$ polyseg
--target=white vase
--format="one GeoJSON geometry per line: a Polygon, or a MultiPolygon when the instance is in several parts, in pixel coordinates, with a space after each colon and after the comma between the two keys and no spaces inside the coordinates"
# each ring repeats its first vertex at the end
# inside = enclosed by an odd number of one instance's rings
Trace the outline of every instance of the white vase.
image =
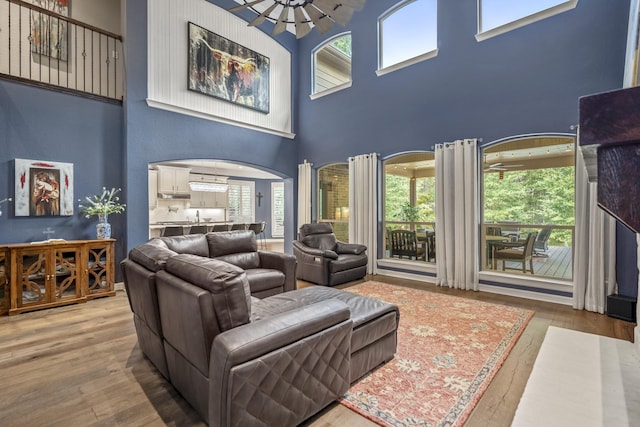
{"type": "Polygon", "coordinates": [[[107,239],[111,238],[111,226],[108,222],[108,214],[98,214],[98,223],[96,226],[96,239],[107,239]]]}

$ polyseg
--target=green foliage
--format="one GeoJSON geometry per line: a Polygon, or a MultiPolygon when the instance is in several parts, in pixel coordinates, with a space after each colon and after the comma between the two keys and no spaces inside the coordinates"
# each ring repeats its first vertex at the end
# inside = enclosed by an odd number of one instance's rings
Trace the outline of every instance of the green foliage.
{"type": "Polygon", "coordinates": [[[398,214],[401,221],[408,222],[415,222],[419,220],[419,207],[411,205],[410,201],[405,201],[402,205],[398,214]]]}
{"type": "Polygon", "coordinates": [[[352,50],[351,35],[345,35],[334,40],[331,45],[335,47],[346,55],[351,58],[352,54],[352,50]]]}
{"type": "MultiPolygon", "coordinates": [[[[484,175],[484,221],[488,223],[492,222],[515,221],[525,224],[533,224],[574,225],[574,167],[563,167],[517,171],[506,171],[501,180],[498,173],[488,173],[484,175]]],[[[556,245],[571,245],[571,230],[553,230],[548,244],[556,245]]]]}

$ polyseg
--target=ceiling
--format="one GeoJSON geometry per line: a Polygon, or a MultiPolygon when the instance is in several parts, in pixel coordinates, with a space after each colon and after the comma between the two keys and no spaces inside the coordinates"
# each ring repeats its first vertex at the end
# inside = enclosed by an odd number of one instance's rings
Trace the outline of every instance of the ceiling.
{"type": "Polygon", "coordinates": [[[189,167],[193,173],[199,173],[224,176],[273,180],[282,178],[274,174],[255,168],[245,165],[229,162],[217,160],[195,159],[187,159],[176,161],[160,162],[155,164],[162,165],[184,167],[189,167]]]}

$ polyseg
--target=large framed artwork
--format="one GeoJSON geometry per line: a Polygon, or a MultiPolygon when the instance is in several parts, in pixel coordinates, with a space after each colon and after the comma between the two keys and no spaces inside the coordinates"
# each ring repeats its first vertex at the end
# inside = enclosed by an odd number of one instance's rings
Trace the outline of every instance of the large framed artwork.
{"type": "Polygon", "coordinates": [[[72,216],[74,211],[73,198],[73,163],[67,163],[20,159],[15,159],[15,216],[72,216]]]}
{"type": "Polygon", "coordinates": [[[269,87],[270,73],[270,62],[269,58],[223,37],[197,25],[189,22],[188,27],[189,40],[188,71],[188,89],[197,92],[208,95],[263,112],[268,114],[270,98],[269,87]]]}
{"type": "MultiPolygon", "coordinates": [[[[50,57],[52,59],[63,61],[67,61],[68,53],[68,25],[67,21],[46,14],[32,9],[30,15],[31,24],[30,41],[31,47],[31,51],[36,54],[50,57]]],[[[70,0],[29,0],[32,4],[41,8],[58,14],[67,17],[69,16],[69,6],[70,0]]]]}

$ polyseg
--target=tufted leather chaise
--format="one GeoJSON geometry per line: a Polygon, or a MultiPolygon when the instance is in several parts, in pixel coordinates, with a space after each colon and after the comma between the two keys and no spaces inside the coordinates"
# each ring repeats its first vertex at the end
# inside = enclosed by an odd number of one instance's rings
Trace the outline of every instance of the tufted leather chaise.
{"type": "MultiPolygon", "coordinates": [[[[395,305],[334,289],[317,287],[288,291],[282,286],[277,294],[261,299],[255,297],[254,288],[260,293],[266,291],[261,282],[265,276],[259,273],[254,276],[255,283],[249,283],[250,274],[244,269],[227,261],[239,262],[237,258],[222,258],[221,249],[208,251],[215,258],[193,253],[195,249],[182,240],[176,242],[154,239],[132,249],[128,258],[122,262],[125,284],[141,349],[210,426],[253,425],[296,425],[313,415],[345,393],[351,383],[377,366],[392,358],[395,352],[398,310],[395,305]]],[[[285,264],[294,256],[274,253],[283,258],[285,264]]],[[[209,242],[228,242],[207,237],[209,242]]],[[[295,267],[286,273],[295,277],[295,267]]]]}

